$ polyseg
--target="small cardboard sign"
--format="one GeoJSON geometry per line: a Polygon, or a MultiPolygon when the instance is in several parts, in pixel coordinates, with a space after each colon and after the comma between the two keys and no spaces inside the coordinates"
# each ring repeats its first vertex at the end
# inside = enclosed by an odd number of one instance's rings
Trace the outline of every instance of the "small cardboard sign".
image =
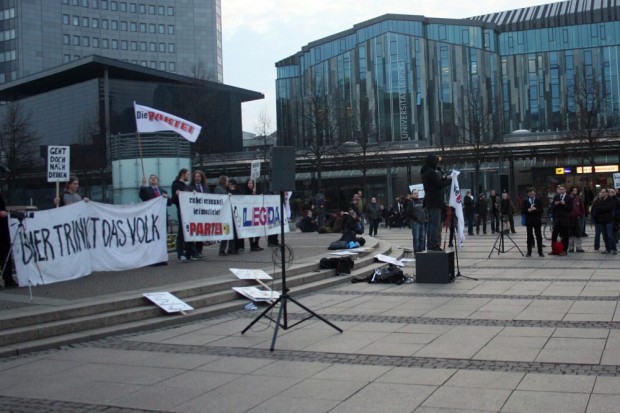
{"type": "Polygon", "coordinates": [[[193,308],[186,303],[175,296],[168,292],[157,292],[153,293],[145,293],[142,295],[168,313],[180,312],[182,313],[186,311],[193,310],[193,308]]]}
{"type": "Polygon", "coordinates": [[[260,176],[261,161],[259,160],[253,160],[251,164],[251,179],[255,180],[259,178],[260,176]]]}
{"type": "Polygon", "coordinates": [[[70,174],[70,146],[56,146],[48,145],[47,182],[68,182],[70,174]]]}

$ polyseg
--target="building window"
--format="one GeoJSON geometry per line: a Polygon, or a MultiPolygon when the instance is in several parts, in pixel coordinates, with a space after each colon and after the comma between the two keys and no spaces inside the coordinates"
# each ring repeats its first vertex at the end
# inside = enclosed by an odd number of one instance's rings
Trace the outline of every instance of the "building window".
{"type": "Polygon", "coordinates": [[[65,25],[69,25],[70,23],[70,16],[66,14],[63,14],[62,17],[62,23],[65,25]]]}
{"type": "Polygon", "coordinates": [[[150,68],[155,69],[157,68],[157,62],[155,61],[150,61],[149,66],[150,68]]]}
{"type": "Polygon", "coordinates": [[[161,15],[165,15],[165,7],[160,5],[159,7],[158,5],[158,14],[161,15]]]}
{"type": "Polygon", "coordinates": [[[128,27],[127,26],[127,22],[125,21],[121,21],[121,27],[120,25],[121,31],[127,31],[128,27]]]}
{"type": "Polygon", "coordinates": [[[166,44],[164,43],[159,43],[159,53],[165,53],[166,51],[166,44]]]}
{"type": "Polygon", "coordinates": [[[92,27],[94,28],[98,28],[99,26],[99,19],[97,18],[92,18],[92,27]]]}
{"type": "Polygon", "coordinates": [[[159,62],[159,70],[165,71],[166,69],[166,62],[159,62]]]}
{"type": "Polygon", "coordinates": [[[147,62],[144,60],[143,59],[140,63],[141,66],[147,67],[147,62]]]}
{"type": "Polygon", "coordinates": [[[175,44],[173,43],[169,43],[168,46],[168,52],[171,53],[175,53],[175,44]]]}
{"type": "Polygon", "coordinates": [[[140,14],[146,14],[146,5],[144,4],[140,4],[139,7],[140,14]]]}
{"type": "Polygon", "coordinates": [[[120,11],[123,12],[127,12],[127,3],[125,2],[121,2],[120,5],[120,11]]]}
{"type": "Polygon", "coordinates": [[[130,3],[129,8],[130,12],[132,13],[136,13],[137,11],[137,7],[136,3],[130,3]]]}
{"type": "Polygon", "coordinates": [[[88,4],[89,0],[82,0],[82,7],[88,7],[88,4]]]}
{"type": "Polygon", "coordinates": [[[63,44],[66,45],[70,45],[70,35],[66,34],[64,34],[63,37],[63,44]]]}
{"type": "Polygon", "coordinates": [[[83,46],[86,47],[90,47],[90,38],[88,37],[84,37],[82,38],[83,46]]]}
{"type": "Polygon", "coordinates": [[[92,8],[93,8],[97,9],[98,7],[98,0],[92,0],[92,8]]]}
{"type": "Polygon", "coordinates": [[[114,30],[118,30],[118,21],[116,20],[111,20],[111,29],[114,30]]]}
{"type": "Polygon", "coordinates": [[[102,29],[106,29],[107,30],[109,28],[108,21],[107,19],[102,19],[101,24],[102,22],[102,29]]]}
{"type": "Polygon", "coordinates": [[[117,11],[118,9],[117,5],[117,1],[111,1],[110,6],[111,11],[117,11]]]}
{"type": "Polygon", "coordinates": [[[161,24],[159,25],[158,26],[158,33],[161,34],[165,34],[165,25],[161,24]]]}
{"type": "Polygon", "coordinates": [[[140,32],[142,33],[146,33],[146,23],[140,23],[140,32]]]}
{"type": "Polygon", "coordinates": [[[155,6],[153,5],[149,5],[148,10],[149,10],[149,14],[154,15],[155,15],[155,6]]]}
{"type": "Polygon", "coordinates": [[[132,65],[133,64],[136,64],[137,66],[138,62],[137,60],[131,60],[132,65]]]}
{"type": "Polygon", "coordinates": [[[82,26],[85,27],[89,27],[89,18],[87,17],[82,17],[82,26]]]}
{"type": "Polygon", "coordinates": [[[133,51],[137,51],[137,41],[131,41],[131,50],[133,51]]]}
{"type": "Polygon", "coordinates": [[[174,7],[170,6],[167,8],[167,12],[168,16],[174,16],[174,7]]]}
{"type": "Polygon", "coordinates": [[[141,41],[140,44],[140,49],[142,52],[146,52],[147,50],[147,43],[143,41],[141,41]]]}
{"type": "Polygon", "coordinates": [[[74,35],[73,38],[73,45],[76,46],[80,46],[80,37],[76,35],[74,35]]]}
{"type": "Polygon", "coordinates": [[[64,4],[68,5],[69,4],[69,0],[62,0],[62,4],[64,4]]]}
{"type": "Polygon", "coordinates": [[[73,58],[73,60],[77,60],[80,59],[80,55],[74,55],[73,58]]]}
{"type": "Polygon", "coordinates": [[[79,16],[73,16],[73,25],[75,26],[79,26],[80,22],[79,16]]]}
{"type": "Polygon", "coordinates": [[[112,49],[118,49],[118,40],[114,39],[112,39],[111,43],[112,49]]]}
{"type": "Polygon", "coordinates": [[[130,22],[130,31],[133,32],[137,32],[137,23],[135,22],[130,22]]]}
{"type": "Polygon", "coordinates": [[[109,9],[108,8],[108,4],[107,0],[101,0],[101,8],[105,10],[109,9]]]}
{"type": "Polygon", "coordinates": [[[149,24],[149,33],[154,34],[156,33],[156,25],[154,24],[149,24]]]}
{"type": "Polygon", "coordinates": [[[73,6],[77,6],[79,5],[78,0],[72,0],[72,4],[73,6]]]}
{"type": "Polygon", "coordinates": [[[103,39],[102,40],[102,48],[107,49],[109,48],[109,40],[105,38],[103,39]]]}
{"type": "Polygon", "coordinates": [[[121,49],[124,50],[128,50],[128,41],[126,40],[121,40],[121,49]]]}
{"type": "Polygon", "coordinates": [[[92,47],[95,48],[99,48],[99,38],[93,37],[92,40],[92,47]]]}
{"type": "Polygon", "coordinates": [[[169,62],[168,67],[169,67],[169,71],[171,72],[175,72],[176,70],[176,66],[175,62],[169,62]]]}
{"type": "Polygon", "coordinates": [[[150,42],[149,47],[150,52],[156,52],[157,48],[156,50],[156,43],[154,42],[150,42]]]}
{"type": "Polygon", "coordinates": [[[170,35],[174,35],[175,32],[174,25],[168,25],[168,34],[170,35]]]}
{"type": "Polygon", "coordinates": [[[63,63],[69,63],[71,60],[71,56],[68,54],[64,54],[63,57],[63,63]]]}

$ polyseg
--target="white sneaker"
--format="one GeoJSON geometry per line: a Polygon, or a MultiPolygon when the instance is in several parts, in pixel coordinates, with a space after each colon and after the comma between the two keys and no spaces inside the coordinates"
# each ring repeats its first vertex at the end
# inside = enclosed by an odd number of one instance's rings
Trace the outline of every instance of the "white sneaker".
{"type": "Polygon", "coordinates": [[[189,262],[187,258],[184,256],[180,256],[177,260],[178,263],[187,263],[189,262]]]}

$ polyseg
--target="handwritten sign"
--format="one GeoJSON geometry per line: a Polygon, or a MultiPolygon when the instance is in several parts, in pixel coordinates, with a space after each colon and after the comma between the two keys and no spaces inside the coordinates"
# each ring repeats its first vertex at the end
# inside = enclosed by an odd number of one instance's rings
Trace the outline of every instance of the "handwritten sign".
{"type": "Polygon", "coordinates": [[[175,296],[168,292],[157,292],[155,293],[145,293],[142,295],[168,313],[183,312],[194,309],[186,303],[175,296]]]}
{"type": "Polygon", "coordinates": [[[260,176],[261,161],[259,160],[253,160],[251,164],[251,179],[255,180],[259,178],[260,176]]]}
{"type": "Polygon", "coordinates": [[[48,163],[47,182],[69,182],[70,166],[70,146],[49,146],[48,148],[48,163]]]}

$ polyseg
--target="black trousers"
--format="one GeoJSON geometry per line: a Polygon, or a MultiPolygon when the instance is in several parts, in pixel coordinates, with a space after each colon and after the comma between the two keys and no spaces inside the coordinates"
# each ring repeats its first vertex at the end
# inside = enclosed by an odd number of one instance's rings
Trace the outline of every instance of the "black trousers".
{"type": "Polygon", "coordinates": [[[543,245],[542,241],[541,224],[539,223],[534,225],[530,224],[526,225],[527,237],[527,251],[530,255],[534,246],[534,241],[536,238],[536,242],[538,253],[541,254],[542,252],[542,245],[543,245]],[[535,233],[535,238],[533,237],[535,233]]]}

